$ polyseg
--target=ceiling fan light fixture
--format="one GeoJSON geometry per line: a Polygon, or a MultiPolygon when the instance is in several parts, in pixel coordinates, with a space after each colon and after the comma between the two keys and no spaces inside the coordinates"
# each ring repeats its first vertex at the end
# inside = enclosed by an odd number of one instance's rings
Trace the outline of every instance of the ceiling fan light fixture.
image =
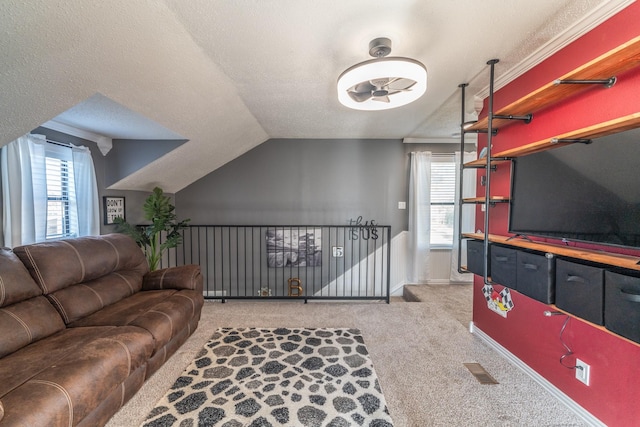
{"type": "Polygon", "coordinates": [[[345,106],[353,109],[370,111],[396,108],[410,103],[418,99],[425,93],[427,86],[427,71],[424,65],[417,60],[401,57],[385,57],[390,51],[390,40],[383,38],[373,40],[370,44],[370,54],[377,58],[359,63],[345,70],[338,78],[337,88],[339,101],[345,106]]]}

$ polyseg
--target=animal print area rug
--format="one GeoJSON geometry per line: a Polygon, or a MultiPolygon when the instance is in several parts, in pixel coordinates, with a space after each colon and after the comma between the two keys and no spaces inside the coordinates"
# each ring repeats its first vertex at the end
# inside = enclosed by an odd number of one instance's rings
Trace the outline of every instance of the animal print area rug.
{"type": "Polygon", "coordinates": [[[180,427],[212,426],[229,427],[337,427],[348,426],[389,427],[393,425],[371,361],[359,330],[355,329],[220,328],[214,335],[147,417],[142,426],[149,427],[171,426],[180,427]]]}

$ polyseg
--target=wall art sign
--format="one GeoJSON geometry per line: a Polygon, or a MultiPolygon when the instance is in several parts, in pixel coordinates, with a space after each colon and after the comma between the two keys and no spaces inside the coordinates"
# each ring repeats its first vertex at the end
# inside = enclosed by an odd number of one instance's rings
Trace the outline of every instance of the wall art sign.
{"type": "Polygon", "coordinates": [[[110,225],[115,223],[115,219],[119,217],[125,220],[125,197],[104,196],[103,199],[104,225],[110,225]]]}
{"type": "Polygon", "coordinates": [[[321,228],[268,228],[266,232],[267,261],[268,267],[316,267],[321,266],[322,262],[321,228]]]}
{"type": "Polygon", "coordinates": [[[375,220],[370,220],[363,222],[363,217],[359,216],[356,220],[349,219],[349,240],[357,240],[361,238],[364,240],[377,240],[379,236],[378,233],[378,229],[375,220]]]}

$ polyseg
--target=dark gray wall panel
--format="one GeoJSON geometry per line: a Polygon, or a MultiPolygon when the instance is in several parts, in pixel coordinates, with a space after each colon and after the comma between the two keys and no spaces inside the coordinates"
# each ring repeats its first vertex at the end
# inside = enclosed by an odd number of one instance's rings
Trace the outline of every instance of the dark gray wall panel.
{"type": "Polygon", "coordinates": [[[185,143],[188,140],[132,140],[114,139],[112,148],[107,154],[105,158],[107,167],[105,171],[105,185],[109,186],[159,158],[176,148],[185,143]]]}
{"type": "Polygon", "coordinates": [[[406,210],[397,210],[397,202],[406,200],[404,170],[406,161],[402,142],[398,140],[306,140],[274,139],[266,142],[177,193],[176,202],[180,216],[191,218],[193,224],[290,224],[294,225],[315,224],[348,224],[349,219],[362,216],[364,220],[374,220],[379,224],[391,224],[396,231],[406,227],[406,210]]]}
{"type": "Polygon", "coordinates": [[[408,200],[408,184],[409,152],[423,150],[451,152],[458,146],[447,144],[430,145],[403,144],[401,140],[313,140],[271,139],[175,194],[177,211],[181,218],[192,218],[192,224],[287,225],[348,225],[350,220],[362,216],[364,221],[372,220],[381,225],[391,225],[393,235],[407,229],[407,210],[398,210],[398,202],[408,200]]]}

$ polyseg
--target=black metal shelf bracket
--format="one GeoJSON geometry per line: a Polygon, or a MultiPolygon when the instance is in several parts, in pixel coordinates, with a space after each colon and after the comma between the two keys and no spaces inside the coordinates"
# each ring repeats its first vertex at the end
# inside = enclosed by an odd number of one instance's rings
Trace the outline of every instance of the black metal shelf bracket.
{"type": "Polygon", "coordinates": [[[568,79],[564,80],[558,79],[553,82],[554,85],[567,84],[594,84],[599,85],[597,84],[603,85],[607,88],[611,88],[617,81],[617,78],[614,76],[607,79],[583,79],[585,80],[575,79],[576,80],[568,79]]]}
{"type": "MultiPolygon", "coordinates": [[[[478,122],[475,119],[474,121],[470,121],[462,123],[461,131],[464,133],[488,133],[488,129],[467,129],[478,122]]],[[[497,133],[499,129],[494,129],[493,132],[494,137],[497,133]]],[[[458,86],[461,87],[463,86],[458,86]]]]}
{"type": "MultiPolygon", "coordinates": [[[[463,130],[463,133],[474,133],[478,134],[482,133],[486,134],[488,133],[488,129],[473,129],[471,130],[463,130]]],[[[497,128],[492,130],[492,135],[494,136],[498,134],[498,130],[497,128]]]]}
{"type": "MultiPolygon", "coordinates": [[[[478,165],[480,164],[475,164],[477,165],[473,165],[463,166],[464,169],[486,169],[486,165],[484,164],[478,165]]],[[[494,172],[497,170],[497,166],[496,164],[492,164],[490,167],[490,170],[494,172]]]]}
{"type": "Polygon", "coordinates": [[[486,203],[485,200],[463,200],[462,203],[465,204],[469,204],[480,205],[487,204],[491,207],[495,207],[496,204],[507,203],[510,201],[506,200],[490,200],[486,203]]]}
{"type": "Polygon", "coordinates": [[[577,143],[588,144],[592,143],[592,140],[590,139],[577,138],[573,139],[565,138],[553,138],[550,140],[550,144],[567,143],[577,143]]]}
{"type": "Polygon", "coordinates": [[[529,124],[532,120],[533,116],[533,114],[528,114],[526,115],[494,115],[493,117],[494,119],[511,120],[522,120],[525,124],[529,124]]]}

